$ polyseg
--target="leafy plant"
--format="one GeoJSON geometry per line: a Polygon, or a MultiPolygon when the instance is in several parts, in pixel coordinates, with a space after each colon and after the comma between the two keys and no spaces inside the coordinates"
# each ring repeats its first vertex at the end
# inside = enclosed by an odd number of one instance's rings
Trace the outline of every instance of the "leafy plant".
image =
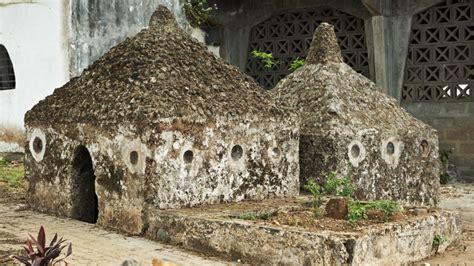
{"type": "Polygon", "coordinates": [[[436,234],[434,238],[432,244],[432,249],[435,249],[435,254],[437,254],[440,246],[447,240],[443,235],[436,234]]]}
{"type": "Polygon", "coordinates": [[[0,166],[7,166],[9,163],[7,159],[3,157],[0,157],[0,166]]]}
{"type": "Polygon", "coordinates": [[[313,212],[315,217],[320,217],[321,215],[321,211],[320,207],[322,203],[321,197],[322,191],[321,187],[317,183],[312,180],[309,181],[309,182],[304,185],[304,189],[305,189],[311,193],[313,197],[312,206],[313,204],[313,212]]]}
{"type": "Polygon", "coordinates": [[[448,150],[444,150],[439,152],[439,159],[442,165],[442,169],[440,175],[440,183],[442,184],[446,184],[452,179],[451,175],[447,172],[447,170],[449,166],[449,157],[452,152],[453,151],[448,150]]]}
{"type": "Polygon", "coordinates": [[[205,23],[209,22],[212,15],[213,11],[217,9],[217,5],[209,5],[207,0],[184,0],[183,6],[184,12],[188,20],[193,27],[198,27],[205,23]]]}
{"type": "Polygon", "coordinates": [[[368,215],[367,215],[370,210],[378,210],[383,212],[385,222],[387,220],[396,213],[401,211],[402,207],[396,202],[389,200],[375,200],[377,201],[367,202],[354,201],[349,203],[348,210],[348,215],[347,215],[349,223],[353,224],[360,220],[368,219],[368,215]]]}
{"type": "Polygon", "coordinates": [[[292,61],[290,65],[289,70],[295,71],[296,70],[302,66],[304,65],[305,61],[305,59],[302,59],[298,57],[296,58],[292,61]]]}
{"type": "Polygon", "coordinates": [[[449,164],[449,157],[452,152],[453,151],[447,150],[442,150],[441,152],[440,150],[439,158],[443,166],[447,167],[449,164]]]}
{"type": "Polygon", "coordinates": [[[26,251],[26,255],[8,255],[3,258],[3,262],[12,261],[16,261],[28,266],[46,266],[58,264],[63,261],[65,262],[65,259],[72,254],[72,244],[66,245],[62,245],[66,240],[61,237],[58,241],[58,236],[56,233],[48,246],[46,246],[46,238],[45,231],[43,226],[41,226],[38,234],[37,238],[33,237],[30,233],[25,246],[24,249],[26,251]],[[59,259],[58,258],[61,254],[62,250],[68,245],[67,253],[63,258],[59,259]],[[36,250],[32,246],[36,246],[36,250]]]}
{"type": "Polygon", "coordinates": [[[238,219],[245,220],[253,220],[251,221],[257,220],[257,217],[255,213],[243,213],[237,217],[238,219]]]}
{"type": "Polygon", "coordinates": [[[440,184],[446,185],[444,184],[446,184],[452,179],[450,174],[445,172],[441,172],[440,175],[440,184]]]}
{"type": "Polygon", "coordinates": [[[273,57],[272,53],[261,52],[259,51],[254,50],[251,52],[251,56],[252,56],[259,59],[263,62],[264,66],[264,68],[270,69],[275,65],[277,64],[277,60],[273,58],[273,57]]]}
{"type": "Polygon", "coordinates": [[[352,167],[350,163],[348,167],[349,167],[347,175],[340,177],[337,176],[337,172],[333,171],[327,173],[325,178],[324,193],[328,195],[351,197],[353,196],[353,187],[350,178],[352,174],[352,167]]]}
{"type": "Polygon", "coordinates": [[[362,203],[355,201],[349,203],[348,210],[347,218],[350,224],[354,224],[355,222],[360,220],[367,219],[367,210],[366,206],[362,203]]]}

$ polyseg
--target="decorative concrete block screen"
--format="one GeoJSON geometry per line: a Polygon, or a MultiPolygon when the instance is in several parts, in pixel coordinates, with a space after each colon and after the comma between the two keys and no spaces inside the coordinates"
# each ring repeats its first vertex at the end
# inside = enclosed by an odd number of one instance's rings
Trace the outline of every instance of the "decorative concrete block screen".
{"type": "Polygon", "coordinates": [[[404,84],[402,91],[402,101],[410,102],[433,101],[473,101],[474,71],[474,0],[448,0],[441,4],[424,11],[414,16],[412,23],[412,31],[410,39],[404,84]]]}
{"type": "Polygon", "coordinates": [[[291,72],[289,68],[292,61],[297,58],[305,58],[311,42],[316,27],[322,22],[327,22],[334,25],[339,44],[340,44],[343,56],[345,62],[358,72],[368,77],[369,75],[369,67],[367,50],[364,29],[364,20],[329,7],[319,7],[315,9],[310,9],[287,11],[277,14],[253,27],[250,35],[248,57],[246,69],[246,73],[253,77],[261,86],[267,89],[273,88],[280,80],[291,72]],[[254,58],[249,54],[254,50],[262,52],[272,53],[274,57],[278,62],[273,68],[269,69],[264,68],[263,64],[258,58],[254,58]]]}

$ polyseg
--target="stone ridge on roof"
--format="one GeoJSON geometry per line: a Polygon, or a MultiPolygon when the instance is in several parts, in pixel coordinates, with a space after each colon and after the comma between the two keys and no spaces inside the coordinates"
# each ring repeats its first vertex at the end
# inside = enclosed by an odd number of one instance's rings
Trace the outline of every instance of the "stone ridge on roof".
{"type": "Polygon", "coordinates": [[[85,70],[82,75],[72,80],[41,101],[26,114],[25,121],[30,124],[53,123],[94,123],[104,127],[124,122],[154,124],[163,119],[181,118],[192,121],[203,120],[220,116],[234,117],[246,114],[250,117],[263,117],[288,116],[289,111],[276,106],[268,93],[256,84],[252,79],[237,68],[214,56],[200,43],[178,27],[171,12],[161,5],[151,18],[149,27],[114,47],[85,70]]]}
{"type": "Polygon", "coordinates": [[[429,130],[435,132],[432,128],[413,117],[397,104],[395,99],[385,94],[379,86],[354,70],[342,61],[341,52],[332,26],[326,23],[322,23],[315,32],[306,62],[303,66],[280,81],[272,92],[281,105],[285,105],[296,109],[301,115],[301,133],[329,132],[331,130],[341,132],[350,132],[370,128],[387,131],[406,131],[429,130]]]}

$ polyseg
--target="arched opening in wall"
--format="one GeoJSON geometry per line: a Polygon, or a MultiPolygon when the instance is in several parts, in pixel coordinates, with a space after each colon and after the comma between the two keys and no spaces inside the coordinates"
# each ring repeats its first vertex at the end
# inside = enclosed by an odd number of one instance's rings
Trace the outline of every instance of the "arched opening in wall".
{"type": "Polygon", "coordinates": [[[283,78],[291,72],[290,67],[293,61],[298,58],[305,58],[309,49],[315,29],[322,22],[327,22],[334,26],[344,60],[349,65],[358,72],[369,78],[369,66],[368,55],[365,37],[364,20],[330,7],[315,7],[281,12],[256,25],[251,29],[247,56],[246,73],[253,77],[260,85],[266,89],[271,89],[283,78]],[[264,63],[261,59],[251,56],[252,51],[271,53],[277,63],[270,68],[266,68],[264,63]]]}
{"type": "Polygon", "coordinates": [[[72,183],[71,198],[73,202],[72,211],[72,218],[90,223],[96,223],[99,214],[98,207],[98,199],[95,190],[95,178],[92,159],[87,148],[81,145],[76,148],[72,165],[72,183]]]}
{"type": "Polygon", "coordinates": [[[16,83],[14,71],[11,59],[5,47],[6,46],[4,46],[0,44],[0,90],[8,90],[15,89],[16,83]]]}
{"type": "Polygon", "coordinates": [[[473,101],[474,79],[474,0],[446,0],[439,4],[413,16],[411,33],[410,37],[401,98],[402,102],[446,102],[473,101]]]}

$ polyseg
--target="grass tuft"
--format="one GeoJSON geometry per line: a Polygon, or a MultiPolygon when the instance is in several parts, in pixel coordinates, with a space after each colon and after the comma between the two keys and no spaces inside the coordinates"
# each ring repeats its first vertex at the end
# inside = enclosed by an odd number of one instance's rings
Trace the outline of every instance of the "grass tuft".
{"type": "Polygon", "coordinates": [[[2,157],[0,157],[0,182],[5,183],[9,186],[8,187],[14,188],[18,188],[22,186],[25,180],[24,179],[24,168],[22,164],[11,164],[11,162],[2,157]]]}

